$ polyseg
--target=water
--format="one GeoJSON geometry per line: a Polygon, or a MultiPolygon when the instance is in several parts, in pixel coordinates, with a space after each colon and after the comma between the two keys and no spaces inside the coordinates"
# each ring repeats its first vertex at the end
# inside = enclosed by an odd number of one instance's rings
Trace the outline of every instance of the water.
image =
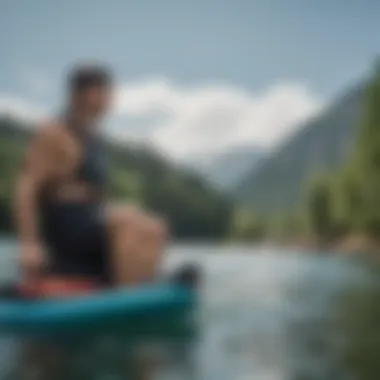
{"type": "MultiPolygon", "coordinates": [[[[375,283],[376,275],[367,271],[363,265],[331,256],[320,256],[244,246],[180,246],[172,248],[164,264],[164,271],[170,271],[185,261],[198,262],[204,270],[205,280],[200,294],[201,305],[195,316],[195,322],[190,329],[188,324],[149,336],[129,335],[95,336],[63,346],[60,342],[28,342],[4,337],[0,343],[1,379],[59,379],[59,373],[66,379],[99,379],[103,380],[136,379],[252,380],[278,380],[377,379],[378,369],[374,351],[380,349],[379,324],[372,314],[380,312],[367,306],[380,301],[375,283]],[[35,354],[37,345],[40,352],[35,354]]],[[[1,274],[3,279],[15,277],[16,273],[12,260],[13,243],[4,241],[1,246],[1,274]]]]}

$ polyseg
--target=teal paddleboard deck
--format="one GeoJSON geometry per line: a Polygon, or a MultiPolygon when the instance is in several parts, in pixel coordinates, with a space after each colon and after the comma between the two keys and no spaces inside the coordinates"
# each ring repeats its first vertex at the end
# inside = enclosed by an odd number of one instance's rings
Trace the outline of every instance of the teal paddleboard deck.
{"type": "Polygon", "coordinates": [[[89,330],[116,323],[123,324],[133,323],[148,324],[177,313],[182,313],[190,309],[194,306],[196,299],[195,291],[181,285],[171,284],[153,284],[138,287],[118,290],[109,290],[84,296],[57,299],[41,300],[0,300],[0,331],[4,332],[25,333],[42,333],[80,331],[89,330]]]}

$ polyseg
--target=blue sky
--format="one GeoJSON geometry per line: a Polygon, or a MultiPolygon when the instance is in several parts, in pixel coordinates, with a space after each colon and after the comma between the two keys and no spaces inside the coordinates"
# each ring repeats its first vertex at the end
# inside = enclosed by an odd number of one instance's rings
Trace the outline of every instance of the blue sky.
{"type": "Polygon", "coordinates": [[[376,54],[380,52],[380,2],[372,0],[152,0],[0,0],[0,42],[2,67],[0,71],[0,103],[28,111],[37,110],[50,111],[58,106],[61,93],[62,76],[67,65],[82,59],[97,59],[106,61],[115,69],[120,87],[120,99],[111,124],[115,130],[129,136],[148,138],[177,157],[187,157],[211,149],[218,149],[243,143],[273,145],[286,136],[298,122],[317,110],[343,88],[362,77],[368,70],[376,54]]]}

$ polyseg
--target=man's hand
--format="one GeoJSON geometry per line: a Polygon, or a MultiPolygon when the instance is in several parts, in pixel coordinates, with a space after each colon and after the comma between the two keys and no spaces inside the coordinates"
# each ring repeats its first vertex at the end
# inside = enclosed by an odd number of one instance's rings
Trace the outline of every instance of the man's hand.
{"type": "Polygon", "coordinates": [[[36,242],[30,242],[21,244],[21,250],[19,258],[19,264],[22,272],[24,276],[29,277],[35,277],[42,273],[43,270],[46,265],[46,258],[44,250],[44,247],[40,244],[36,242]]]}

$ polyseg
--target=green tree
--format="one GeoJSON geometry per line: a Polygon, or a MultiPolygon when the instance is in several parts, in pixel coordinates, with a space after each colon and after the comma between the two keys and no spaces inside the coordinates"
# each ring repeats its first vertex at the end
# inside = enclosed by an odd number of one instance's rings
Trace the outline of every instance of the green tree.
{"type": "Polygon", "coordinates": [[[307,234],[307,230],[305,226],[305,221],[302,213],[296,210],[297,211],[273,215],[267,227],[267,232],[269,239],[272,239],[278,242],[282,242],[286,243],[291,242],[307,234]]]}
{"type": "Polygon", "coordinates": [[[326,176],[317,176],[309,183],[309,187],[307,192],[305,205],[306,209],[306,219],[311,232],[319,242],[324,243],[329,241],[335,235],[336,222],[334,214],[333,194],[330,179],[326,176]]]}
{"type": "Polygon", "coordinates": [[[368,86],[366,99],[363,111],[363,117],[359,127],[357,139],[352,158],[350,162],[355,170],[355,175],[354,179],[357,195],[357,209],[355,210],[360,216],[360,227],[372,235],[378,237],[380,232],[380,66],[376,65],[372,79],[368,86]]]}
{"type": "Polygon", "coordinates": [[[341,170],[336,173],[334,180],[334,186],[332,190],[334,195],[335,216],[337,221],[342,228],[342,233],[362,230],[364,223],[364,206],[361,192],[357,177],[357,171],[355,165],[346,164],[341,170]]]}
{"type": "Polygon", "coordinates": [[[263,218],[262,218],[253,212],[249,210],[237,210],[234,215],[231,219],[230,238],[233,240],[248,241],[258,242],[263,240],[266,236],[266,224],[263,218]]]}
{"type": "Polygon", "coordinates": [[[12,137],[5,137],[0,140],[0,231],[10,231],[12,227],[11,209],[10,209],[12,193],[16,176],[19,169],[24,146],[18,142],[12,137]]]}

